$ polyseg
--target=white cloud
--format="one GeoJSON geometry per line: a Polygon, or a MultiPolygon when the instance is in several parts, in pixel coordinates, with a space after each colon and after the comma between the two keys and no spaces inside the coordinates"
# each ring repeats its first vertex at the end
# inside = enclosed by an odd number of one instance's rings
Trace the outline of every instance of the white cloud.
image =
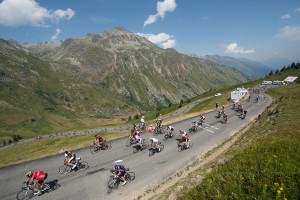
{"type": "Polygon", "coordinates": [[[138,35],[142,36],[146,38],[151,42],[158,45],[162,46],[165,49],[169,48],[173,48],[176,44],[176,40],[173,39],[174,36],[164,33],[160,33],[156,35],[154,34],[149,34],[139,33],[135,33],[138,35]]]}
{"type": "Polygon", "coordinates": [[[300,12],[300,7],[296,9],[295,8],[295,12],[300,12]]]}
{"type": "Polygon", "coordinates": [[[289,39],[295,41],[300,41],[300,25],[295,25],[297,26],[286,26],[282,28],[277,36],[289,39]]]}
{"type": "Polygon", "coordinates": [[[237,43],[232,43],[226,46],[226,48],[225,53],[229,53],[240,54],[246,54],[253,53],[254,51],[253,49],[247,50],[242,49],[244,48],[238,47],[237,43]]]}
{"type": "Polygon", "coordinates": [[[8,26],[15,26],[29,24],[35,26],[39,26],[46,27],[48,26],[46,22],[49,21],[54,22],[58,22],[63,19],[67,19],[68,20],[72,18],[75,14],[73,10],[69,8],[66,10],[57,9],[59,10],[49,10],[45,8],[40,6],[35,0],[3,0],[0,4],[0,24],[8,26]]]}
{"type": "Polygon", "coordinates": [[[280,19],[290,19],[291,17],[291,15],[290,14],[286,14],[282,16],[281,15],[280,19]]]}
{"type": "Polygon", "coordinates": [[[55,34],[51,37],[51,41],[52,39],[53,41],[57,40],[57,39],[61,32],[61,31],[62,30],[57,28],[55,34]]]}
{"type": "Polygon", "coordinates": [[[157,13],[154,15],[150,15],[144,23],[144,27],[148,25],[156,22],[159,18],[163,19],[167,11],[168,12],[173,12],[176,8],[177,5],[176,4],[175,0],[165,0],[162,2],[157,2],[157,13]]]}

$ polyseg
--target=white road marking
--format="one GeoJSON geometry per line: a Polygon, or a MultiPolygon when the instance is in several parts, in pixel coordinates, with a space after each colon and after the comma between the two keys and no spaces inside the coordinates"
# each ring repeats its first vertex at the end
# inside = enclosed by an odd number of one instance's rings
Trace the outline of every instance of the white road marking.
{"type": "Polygon", "coordinates": [[[213,131],[208,129],[208,127],[202,127],[200,126],[198,127],[209,132],[214,133],[213,131]]]}
{"type": "Polygon", "coordinates": [[[220,129],[214,126],[212,126],[206,123],[203,123],[203,124],[215,129],[220,130],[220,129]]]}

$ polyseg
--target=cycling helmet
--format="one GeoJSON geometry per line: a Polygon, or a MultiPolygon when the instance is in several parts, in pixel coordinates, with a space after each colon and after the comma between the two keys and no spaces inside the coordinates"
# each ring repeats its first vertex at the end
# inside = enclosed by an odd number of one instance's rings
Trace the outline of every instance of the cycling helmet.
{"type": "Polygon", "coordinates": [[[153,138],[150,138],[150,141],[153,141],[153,138]]]}
{"type": "Polygon", "coordinates": [[[196,123],[196,120],[193,120],[192,123],[196,123]]]}
{"type": "Polygon", "coordinates": [[[26,177],[30,178],[32,176],[32,172],[30,171],[26,173],[25,176],[26,177]]]}
{"type": "Polygon", "coordinates": [[[182,133],[184,131],[181,129],[179,129],[179,132],[182,133]]]}

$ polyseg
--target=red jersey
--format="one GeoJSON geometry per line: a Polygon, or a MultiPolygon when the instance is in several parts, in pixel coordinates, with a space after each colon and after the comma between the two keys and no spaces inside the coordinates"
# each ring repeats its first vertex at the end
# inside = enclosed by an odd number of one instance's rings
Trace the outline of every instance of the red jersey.
{"type": "Polygon", "coordinates": [[[39,181],[43,181],[45,178],[47,173],[45,172],[47,171],[37,171],[32,173],[32,178],[38,180],[39,181]]]}
{"type": "Polygon", "coordinates": [[[96,138],[100,144],[101,143],[103,142],[103,138],[101,136],[97,136],[96,138]]]}

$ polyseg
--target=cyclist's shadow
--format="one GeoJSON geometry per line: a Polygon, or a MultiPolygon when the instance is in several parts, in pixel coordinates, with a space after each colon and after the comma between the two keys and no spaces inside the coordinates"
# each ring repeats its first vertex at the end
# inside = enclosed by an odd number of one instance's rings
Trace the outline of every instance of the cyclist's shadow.
{"type": "Polygon", "coordinates": [[[50,189],[45,192],[48,192],[53,191],[59,188],[61,185],[59,184],[57,179],[54,180],[46,182],[46,185],[47,183],[50,187],[50,189]]]}

